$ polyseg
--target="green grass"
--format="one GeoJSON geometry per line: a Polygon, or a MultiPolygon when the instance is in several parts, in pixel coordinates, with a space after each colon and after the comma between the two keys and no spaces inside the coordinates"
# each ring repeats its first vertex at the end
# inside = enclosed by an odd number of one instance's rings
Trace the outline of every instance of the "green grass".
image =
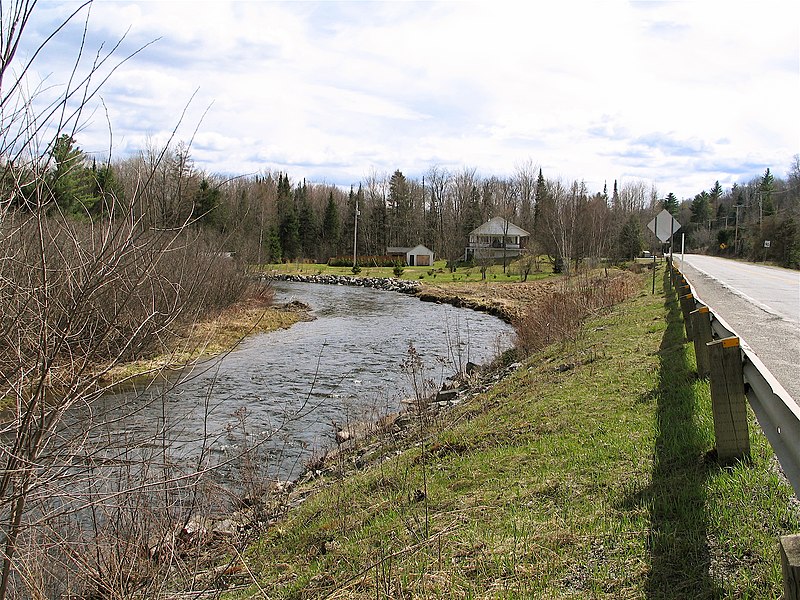
{"type": "Polygon", "coordinates": [[[782,586],[777,544],[780,534],[800,532],[800,516],[790,508],[791,488],[774,473],[772,452],[751,415],[752,461],[722,468],[712,459],[713,438],[708,383],[695,378],[693,347],[684,342],[679,308],[670,290],[651,296],[648,281],[639,296],[586,325],[577,339],[548,348],[493,388],[431,424],[430,436],[397,455],[389,442],[385,460],[340,480],[334,478],[253,544],[243,556],[258,585],[230,597],[313,598],[779,598],[782,586]]]}
{"type": "MultiPolygon", "coordinates": [[[[446,261],[438,261],[431,267],[405,267],[401,279],[422,281],[428,283],[444,284],[451,283],[478,282],[483,280],[479,266],[459,267],[452,274],[446,267],[446,261]]],[[[331,267],[326,264],[304,263],[281,263],[263,265],[257,269],[264,272],[311,275],[319,274],[338,275],[352,275],[351,267],[331,267]]],[[[493,282],[515,282],[521,280],[518,264],[512,262],[507,266],[505,274],[501,265],[492,265],[487,268],[486,280],[493,282]]],[[[394,277],[393,267],[372,267],[362,266],[359,277],[368,277],[383,278],[394,277]]],[[[540,272],[531,272],[526,280],[531,281],[548,277],[552,274],[552,266],[546,261],[541,261],[540,272]]]]}

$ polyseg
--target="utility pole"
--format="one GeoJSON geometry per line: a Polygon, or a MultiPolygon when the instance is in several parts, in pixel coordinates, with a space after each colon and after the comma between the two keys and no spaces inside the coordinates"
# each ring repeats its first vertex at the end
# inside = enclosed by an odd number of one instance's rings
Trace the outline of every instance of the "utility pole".
{"type": "Polygon", "coordinates": [[[739,213],[739,209],[743,206],[739,204],[735,204],[736,213],[735,230],[734,253],[735,255],[738,254],[738,235],[739,213]]]}

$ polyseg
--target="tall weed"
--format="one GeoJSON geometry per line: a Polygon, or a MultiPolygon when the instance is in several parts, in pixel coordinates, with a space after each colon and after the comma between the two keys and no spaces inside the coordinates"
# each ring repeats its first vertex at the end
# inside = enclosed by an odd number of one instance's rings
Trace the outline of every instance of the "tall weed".
{"type": "Polygon", "coordinates": [[[638,279],[634,274],[624,272],[608,276],[597,276],[583,275],[565,280],[564,284],[560,290],[554,292],[543,300],[531,306],[514,324],[517,335],[517,346],[526,354],[531,354],[553,343],[569,340],[575,336],[583,322],[599,311],[609,308],[631,296],[639,288],[638,279]]]}

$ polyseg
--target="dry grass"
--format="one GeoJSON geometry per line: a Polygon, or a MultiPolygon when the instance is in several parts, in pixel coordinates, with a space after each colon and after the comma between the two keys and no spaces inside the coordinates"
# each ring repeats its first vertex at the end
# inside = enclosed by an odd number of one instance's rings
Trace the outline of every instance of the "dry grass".
{"type": "Polygon", "coordinates": [[[149,374],[164,369],[180,369],[193,362],[229,351],[248,335],[263,333],[289,328],[296,323],[310,318],[307,309],[301,304],[280,305],[276,306],[272,304],[272,294],[259,291],[250,291],[245,298],[214,316],[196,323],[176,338],[175,342],[156,355],[148,358],[117,365],[108,372],[107,379],[113,382],[132,377],[149,374]]]}
{"type": "Polygon", "coordinates": [[[556,290],[550,290],[546,297],[537,297],[522,313],[521,317],[514,322],[517,332],[518,346],[527,354],[540,350],[553,343],[572,338],[578,331],[582,323],[602,310],[607,309],[625,300],[635,293],[640,285],[638,276],[628,272],[617,272],[609,276],[586,275],[566,280],[556,290]]]}
{"type": "Polygon", "coordinates": [[[547,279],[526,282],[506,283],[499,283],[491,281],[484,281],[469,283],[422,284],[419,296],[425,300],[442,302],[484,311],[498,316],[509,322],[513,321],[523,314],[527,307],[542,301],[562,285],[563,277],[551,277],[547,279]]]}

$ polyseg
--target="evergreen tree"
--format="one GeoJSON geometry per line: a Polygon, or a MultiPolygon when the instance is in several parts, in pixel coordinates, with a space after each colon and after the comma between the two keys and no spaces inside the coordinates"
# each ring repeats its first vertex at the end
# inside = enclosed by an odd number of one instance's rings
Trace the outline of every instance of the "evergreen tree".
{"type": "Polygon", "coordinates": [[[641,224],[637,215],[634,213],[628,217],[620,231],[618,241],[618,258],[626,260],[630,260],[638,256],[642,249],[643,245],[641,230],[641,224]]]}
{"type": "Polygon", "coordinates": [[[318,227],[316,214],[309,200],[307,186],[304,180],[301,188],[299,184],[295,191],[295,202],[298,208],[298,231],[300,251],[301,255],[306,258],[315,257],[317,248],[318,236],[318,227]]]}
{"type": "Polygon", "coordinates": [[[554,259],[559,256],[559,254],[553,233],[551,228],[555,217],[555,202],[547,183],[540,168],[539,176],[537,182],[536,205],[533,238],[541,251],[554,259]]]}
{"type": "Polygon", "coordinates": [[[277,230],[273,227],[271,227],[268,233],[265,241],[266,245],[266,261],[269,263],[279,263],[282,259],[282,251],[280,239],[277,230]]]}
{"type": "Polygon", "coordinates": [[[462,237],[467,239],[472,230],[480,226],[483,222],[483,217],[481,207],[481,196],[476,186],[473,186],[467,200],[466,205],[463,210],[462,233],[462,237]]]}
{"type": "Polygon", "coordinates": [[[223,221],[220,214],[220,200],[221,194],[219,189],[211,186],[206,178],[203,178],[197,191],[194,198],[194,203],[193,216],[203,225],[209,227],[218,227],[222,225],[223,221]]]}
{"type": "Polygon", "coordinates": [[[400,170],[396,170],[391,177],[389,183],[389,215],[390,233],[389,237],[390,245],[397,246],[407,246],[410,242],[410,226],[412,218],[412,204],[410,190],[407,179],[400,170]]]}
{"type": "Polygon", "coordinates": [[[125,204],[124,191],[122,186],[118,180],[113,167],[109,162],[98,168],[95,161],[93,162],[92,173],[94,183],[91,194],[99,200],[94,207],[104,211],[109,211],[113,210],[121,214],[125,214],[125,204]]]}
{"type": "Polygon", "coordinates": [[[709,221],[711,214],[708,192],[704,191],[699,194],[697,194],[691,204],[691,222],[696,224],[699,226],[704,226],[709,221]]]}
{"type": "Polygon", "coordinates": [[[333,189],[329,193],[328,201],[325,210],[322,229],[323,245],[331,257],[337,254],[340,231],[340,224],[338,208],[334,200],[333,189]]]}
{"type": "Polygon", "coordinates": [[[671,191],[662,202],[662,207],[674,216],[677,215],[679,208],[679,203],[677,198],[671,191]]]}
{"type": "Polygon", "coordinates": [[[710,192],[710,199],[714,207],[721,199],[723,194],[723,190],[718,180],[717,180],[712,188],[710,192]]]}
{"type": "Polygon", "coordinates": [[[534,237],[538,238],[538,233],[542,226],[540,221],[541,219],[542,202],[546,202],[547,190],[546,181],[543,176],[542,170],[540,167],[536,183],[535,194],[534,216],[533,219],[533,229],[534,237]]]}
{"type": "Polygon", "coordinates": [[[280,174],[277,191],[278,231],[283,259],[288,260],[296,259],[300,250],[300,244],[299,221],[291,191],[288,175],[280,174]]]}
{"type": "Polygon", "coordinates": [[[52,157],[55,163],[55,168],[52,174],[52,181],[51,188],[55,202],[62,210],[77,216],[86,216],[94,211],[97,201],[97,197],[93,195],[93,178],[90,171],[85,167],[86,157],[80,148],[74,146],[75,140],[67,134],[63,134],[56,140],[52,152],[52,157]]]}
{"type": "Polygon", "coordinates": [[[772,197],[775,187],[773,174],[772,176],[769,168],[767,168],[764,175],[761,179],[759,188],[761,207],[761,214],[763,218],[774,214],[774,207],[772,197]]]}

